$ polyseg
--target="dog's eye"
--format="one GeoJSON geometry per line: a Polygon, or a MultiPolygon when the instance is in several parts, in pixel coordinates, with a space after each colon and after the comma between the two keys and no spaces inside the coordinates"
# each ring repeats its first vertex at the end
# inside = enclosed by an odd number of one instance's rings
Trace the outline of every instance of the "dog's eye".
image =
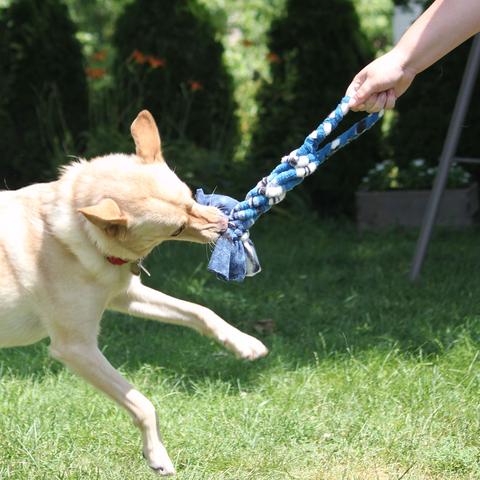
{"type": "Polygon", "coordinates": [[[170,235],[172,236],[170,237],[175,237],[181,234],[185,228],[186,226],[186,224],[184,224],[170,235]]]}

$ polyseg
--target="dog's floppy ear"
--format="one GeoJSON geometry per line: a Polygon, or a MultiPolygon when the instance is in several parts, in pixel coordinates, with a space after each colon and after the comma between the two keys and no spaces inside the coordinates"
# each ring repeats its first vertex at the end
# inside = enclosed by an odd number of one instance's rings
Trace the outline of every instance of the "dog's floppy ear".
{"type": "Polygon", "coordinates": [[[161,150],[161,142],[160,137],[156,123],[151,113],[147,110],[142,110],[131,125],[131,133],[136,146],[136,154],[143,159],[144,163],[151,163],[163,161],[161,150]]]}
{"type": "Polygon", "coordinates": [[[115,234],[118,230],[119,227],[127,227],[128,221],[127,217],[122,213],[117,203],[111,199],[107,198],[100,201],[98,204],[78,209],[78,212],[84,215],[86,219],[98,227],[103,229],[110,234],[115,234]]]}

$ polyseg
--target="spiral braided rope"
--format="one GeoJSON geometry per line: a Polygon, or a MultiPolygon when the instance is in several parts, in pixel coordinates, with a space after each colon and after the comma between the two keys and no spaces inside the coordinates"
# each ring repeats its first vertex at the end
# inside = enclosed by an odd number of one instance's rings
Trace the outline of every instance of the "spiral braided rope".
{"type": "Polygon", "coordinates": [[[259,182],[256,187],[249,191],[244,201],[237,204],[230,213],[229,226],[233,238],[245,238],[245,234],[262,213],[268,211],[271,207],[284,199],[287,192],[303,181],[306,176],[310,175],[328,158],[334,153],[348,144],[374,125],[382,117],[383,112],[369,114],[335,139],[319,149],[319,144],[337,127],[349,110],[348,104],[350,99],[347,95],[341,101],[336,108],[311,134],[307,136],[302,146],[283,157],[281,163],[266,177],[259,182]]]}

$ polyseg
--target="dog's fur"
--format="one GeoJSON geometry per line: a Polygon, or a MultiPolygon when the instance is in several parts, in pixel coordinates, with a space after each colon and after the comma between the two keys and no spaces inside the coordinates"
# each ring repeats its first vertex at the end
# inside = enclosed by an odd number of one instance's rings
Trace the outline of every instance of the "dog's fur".
{"type": "Polygon", "coordinates": [[[87,161],[81,160],[66,167],[58,181],[34,185],[14,191],[0,191],[0,347],[27,345],[50,336],[50,353],[91,384],[105,393],[127,410],[142,433],[144,454],[149,465],[162,475],[174,474],[174,469],[157,431],[156,415],[152,403],[124,379],[109,363],[96,345],[101,317],[106,308],[163,322],[187,326],[215,339],[241,358],[254,359],[266,355],[267,350],[261,342],[231,326],[207,308],[173,298],[142,285],[139,276],[133,274],[137,262],[163,241],[175,239],[206,243],[215,241],[226,226],[226,218],[215,208],[200,205],[193,200],[191,192],[168,167],[162,156],[160,137],[153,117],[146,111],[142,111],[130,127],[136,146],[136,155],[114,154],[87,161]],[[129,261],[122,265],[113,265],[106,257],[115,257],[129,261]]]}

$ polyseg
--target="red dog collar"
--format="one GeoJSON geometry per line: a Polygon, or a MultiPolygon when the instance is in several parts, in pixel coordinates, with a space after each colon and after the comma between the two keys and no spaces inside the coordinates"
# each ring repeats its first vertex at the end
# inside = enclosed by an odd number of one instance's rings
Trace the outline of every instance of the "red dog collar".
{"type": "Polygon", "coordinates": [[[131,264],[130,268],[131,272],[135,275],[140,275],[140,270],[144,271],[149,277],[151,276],[150,272],[143,266],[141,259],[137,260],[139,261],[134,262],[116,257],[112,256],[108,256],[106,257],[105,257],[108,262],[114,265],[119,266],[129,263],[131,264]]]}
{"type": "Polygon", "coordinates": [[[120,266],[130,262],[127,260],[125,260],[117,257],[111,256],[107,256],[106,258],[108,262],[112,263],[111,264],[120,266]]]}

